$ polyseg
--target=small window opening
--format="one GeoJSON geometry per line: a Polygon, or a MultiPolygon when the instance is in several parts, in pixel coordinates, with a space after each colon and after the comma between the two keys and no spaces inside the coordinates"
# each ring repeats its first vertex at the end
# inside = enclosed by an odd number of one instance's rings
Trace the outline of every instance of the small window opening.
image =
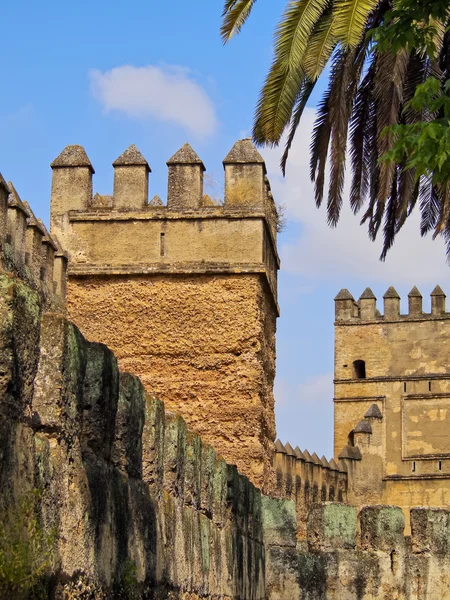
{"type": "Polygon", "coordinates": [[[357,379],[365,379],[366,377],[366,372],[365,361],[361,360],[357,360],[353,362],[354,373],[354,377],[357,379]]]}
{"type": "Polygon", "coordinates": [[[438,468],[440,472],[442,469],[442,462],[440,459],[438,462],[438,468]]]}
{"type": "Polygon", "coordinates": [[[428,384],[428,389],[431,393],[431,381],[429,381],[428,384]]]}
{"type": "Polygon", "coordinates": [[[416,470],[416,463],[414,460],[412,463],[412,472],[415,472],[416,470]]]}
{"type": "Polygon", "coordinates": [[[405,381],[403,387],[405,394],[407,390],[407,385],[405,381]]]}
{"type": "Polygon", "coordinates": [[[162,258],[165,254],[165,233],[161,233],[160,236],[160,255],[162,258]]]}

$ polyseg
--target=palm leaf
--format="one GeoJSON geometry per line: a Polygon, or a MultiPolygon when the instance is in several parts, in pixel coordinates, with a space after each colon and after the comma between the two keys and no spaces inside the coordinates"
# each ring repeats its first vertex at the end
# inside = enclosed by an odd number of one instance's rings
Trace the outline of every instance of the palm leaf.
{"type": "Polygon", "coordinates": [[[306,74],[312,82],[319,77],[332,54],[337,42],[335,31],[335,24],[336,20],[334,14],[330,8],[317,23],[312,32],[303,61],[303,67],[306,74]]]}
{"type": "Polygon", "coordinates": [[[385,221],[384,228],[384,241],[380,260],[385,260],[388,251],[392,246],[394,242],[396,231],[396,218],[398,195],[398,169],[395,170],[392,182],[392,187],[389,196],[384,217],[385,221]]]}
{"type": "Polygon", "coordinates": [[[274,145],[278,143],[283,132],[290,121],[297,97],[304,80],[304,73],[302,63],[312,29],[327,9],[328,0],[296,0],[289,3],[278,25],[275,36],[275,54],[273,62],[260,95],[256,110],[253,137],[256,143],[274,145]]]}
{"type": "Polygon", "coordinates": [[[253,138],[256,144],[277,145],[285,128],[290,121],[298,94],[301,89],[305,79],[303,72],[300,67],[296,69],[283,69],[277,64],[273,64],[261,93],[256,109],[253,131],[253,138]]]}
{"type": "MultiPolygon", "coordinates": [[[[375,96],[377,111],[378,149],[377,147],[378,156],[382,156],[391,149],[393,142],[392,134],[386,132],[386,128],[398,123],[400,115],[403,96],[403,87],[409,60],[409,52],[403,49],[394,55],[389,52],[379,54],[375,76],[375,96]]],[[[392,189],[396,166],[391,162],[381,161],[379,168],[379,178],[375,213],[371,223],[374,237],[375,237],[382,220],[386,204],[392,189]]],[[[385,228],[385,239],[390,238],[385,228]]]]}
{"type": "Polygon", "coordinates": [[[311,180],[315,182],[315,200],[317,208],[321,206],[323,199],[325,176],[325,172],[328,154],[329,143],[331,135],[331,123],[329,106],[330,104],[330,85],[318,106],[317,116],[314,125],[310,150],[310,174],[311,180]]]}
{"type": "Polygon", "coordinates": [[[350,154],[352,169],[352,180],[350,192],[350,203],[352,211],[356,214],[360,209],[366,199],[369,184],[370,174],[367,158],[371,139],[370,134],[371,115],[373,112],[373,78],[374,66],[372,62],[356,94],[352,114],[350,126],[350,154]]]}
{"type": "Polygon", "coordinates": [[[329,0],[291,0],[288,4],[277,27],[275,34],[275,61],[281,65],[288,68],[297,68],[301,62],[306,51],[310,38],[311,33],[315,25],[324,14],[327,11],[329,0]]]}
{"type": "Polygon", "coordinates": [[[361,40],[365,32],[369,15],[378,6],[378,0],[335,0],[334,9],[336,20],[335,31],[338,38],[345,47],[355,47],[361,40]]]}
{"type": "Polygon", "coordinates": [[[256,0],[226,0],[222,16],[223,18],[221,29],[220,31],[223,43],[227,43],[233,36],[238,33],[250,14],[256,0]]]}

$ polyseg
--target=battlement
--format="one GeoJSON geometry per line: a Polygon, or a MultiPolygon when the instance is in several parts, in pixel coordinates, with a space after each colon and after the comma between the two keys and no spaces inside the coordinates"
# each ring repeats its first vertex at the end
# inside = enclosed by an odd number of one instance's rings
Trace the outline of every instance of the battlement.
{"type": "Polygon", "coordinates": [[[347,289],[341,289],[335,299],[335,317],[337,325],[343,322],[350,324],[357,324],[363,322],[377,322],[384,321],[442,319],[450,319],[450,312],[445,311],[445,301],[446,295],[438,284],[431,293],[431,313],[423,312],[422,301],[422,295],[415,285],[408,295],[408,314],[400,314],[400,297],[394,287],[390,286],[383,296],[384,306],[384,315],[377,309],[377,299],[370,288],[366,288],[357,302],[347,289]]]}
{"type": "Polygon", "coordinates": [[[341,502],[346,500],[347,484],[347,469],[343,461],[336,462],[333,458],[329,462],[325,456],[319,458],[315,452],[311,455],[307,450],[301,451],[298,445],[294,450],[289,443],[283,445],[278,438],[275,443],[275,449],[273,465],[276,476],[276,486],[273,494],[278,497],[292,500],[296,503],[297,517],[297,534],[300,539],[304,539],[306,535],[306,527],[308,511],[316,503],[336,500],[341,502]]]}
{"type": "Polygon", "coordinates": [[[276,243],[278,217],[263,159],[248,138],[236,143],[223,161],[225,176],[224,202],[216,205],[203,190],[204,163],[187,143],[168,160],[168,195],[166,205],[158,195],[149,200],[149,176],[151,169],[140,151],[133,145],[114,161],[114,186],[112,195],[93,193],[92,177],[95,171],[84,149],[80,146],[67,146],[52,163],[51,229],[62,243],[69,256],[70,276],[139,274],[254,273],[265,275],[275,304],[277,296],[277,272],[279,265],[276,243]]]}
{"type": "MultiPolygon", "coordinates": [[[[93,194],[92,177],[95,171],[83,147],[75,145],[66,147],[51,164],[53,172],[52,191],[52,220],[70,211],[87,212],[102,209],[121,212],[130,211],[134,212],[160,210],[165,208],[170,211],[183,211],[212,210],[216,213],[219,206],[203,193],[203,176],[206,169],[203,162],[187,142],[167,161],[168,171],[168,196],[166,207],[158,196],[154,196],[149,202],[149,189],[148,180],[151,170],[146,160],[134,144],[113,162],[114,172],[114,187],[112,196],[93,194]]],[[[264,213],[274,228],[273,234],[276,235],[276,224],[277,214],[263,159],[252,143],[249,137],[236,142],[224,160],[225,183],[223,207],[228,214],[235,210],[241,213],[255,212],[264,213]]]]}
{"type": "Polygon", "coordinates": [[[42,221],[36,218],[28,203],[22,200],[11,182],[7,184],[0,173],[0,244],[1,254],[0,259],[2,268],[7,271],[16,275],[27,283],[40,294],[45,308],[55,310],[65,310],[67,269],[67,255],[63,252],[56,239],[49,234],[42,221]]]}

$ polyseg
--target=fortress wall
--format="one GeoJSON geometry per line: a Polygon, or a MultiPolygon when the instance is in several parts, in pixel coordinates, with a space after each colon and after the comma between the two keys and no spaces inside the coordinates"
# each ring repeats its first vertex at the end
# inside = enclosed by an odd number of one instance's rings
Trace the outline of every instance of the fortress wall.
{"type": "Polygon", "coordinates": [[[331,598],[350,600],[383,600],[396,598],[400,600],[430,600],[447,598],[450,587],[450,568],[449,537],[450,511],[443,509],[416,508],[411,511],[411,537],[404,535],[405,517],[400,508],[392,506],[366,506],[359,512],[352,506],[336,503],[317,504],[310,509],[307,522],[307,540],[297,544],[292,508],[285,501],[263,498],[263,507],[271,510],[263,517],[264,537],[269,540],[272,533],[278,538],[279,544],[266,546],[267,582],[271,598],[297,598],[312,600],[331,598]]]}
{"type": "MultiPolygon", "coordinates": [[[[19,242],[27,239],[25,212],[9,218],[6,210],[0,228],[0,242],[3,253],[0,279],[0,598],[18,598],[30,596],[58,599],[243,600],[386,600],[433,600],[447,597],[450,586],[450,510],[421,508],[410,510],[411,537],[404,537],[405,519],[401,508],[390,506],[366,506],[359,512],[353,505],[316,501],[345,493],[347,483],[367,457],[378,458],[383,420],[381,409],[372,405],[355,428],[339,464],[276,442],[275,465],[277,498],[264,496],[235,466],[229,464],[178,415],[165,409],[163,402],[147,392],[139,377],[120,371],[116,357],[106,345],[88,341],[64,315],[63,279],[51,287],[45,267],[34,281],[19,242]]],[[[264,341],[254,351],[274,357],[270,343],[275,330],[258,316],[265,329],[264,341]]],[[[12,189],[1,185],[0,200],[12,189]]],[[[246,374],[235,378],[234,387],[238,388],[246,374]]],[[[135,298],[143,296],[148,311],[148,299],[141,289],[135,298]]],[[[207,332],[214,339],[212,326],[207,332]]]]}
{"type": "Polygon", "coordinates": [[[223,161],[225,174],[224,204],[218,206],[203,194],[203,163],[187,143],[168,162],[168,196],[166,206],[157,196],[148,202],[148,163],[133,145],[114,162],[114,192],[112,196],[92,195],[93,167],[81,146],[68,146],[52,164],[53,172],[51,215],[52,229],[69,253],[68,311],[70,317],[89,340],[106,343],[115,352],[121,368],[141,377],[146,390],[161,397],[169,409],[183,415],[188,425],[262,489],[269,490],[273,482],[272,459],[275,430],[273,387],[275,372],[275,331],[278,312],[276,230],[277,214],[262,158],[249,140],[239,140],[223,161]]]}
{"type": "Polygon", "coordinates": [[[420,505],[447,506],[450,489],[450,445],[448,435],[447,416],[450,405],[450,379],[448,373],[450,354],[450,314],[445,309],[445,294],[438,285],[431,294],[431,312],[424,312],[420,291],[413,287],[408,297],[408,313],[400,314],[400,298],[394,288],[389,288],[384,296],[383,315],[377,308],[377,300],[368,287],[357,302],[347,290],[342,290],[336,298],[335,347],[335,389],[334,408],[335,454],[347,464],[349,479],[349,501],[361,507],[365,503],[382,502],[404,507],[409,530],[409,508],[420,505]],[[360,371],[354,366],[363,361],[364,368],[360,371]],[[375,408],[378,416],[367,416],[375,408]],[[356,446],[358,457],[351,454],[356,446]]]}
{"type": "Polygon", "coordinates": [[[215,277],[204,275],[181,275],[169,278],[162,275],[150,277],[138,276],[130,278],[126,276],[74,278],[70,279],[68,310],[70,317],[88,339],[106,341],[118,358],[120,368],[139,376],[148,392],[162,399],[169,410],[182,414],[188,425],[229,461],[260,484],[269,480],[272,466],[270,441],[275,435],[273,388],[274,369],[275,317],[267,318],[270,307],[265,302],[265,291],[258,276],[234,275],[215,277]]]}
{"type": "Polygon", "coordinates": [[[319,458],[315,452],[312,456],[307,450],[302,452],[297,446],[294,450],[288,442],[285,446],[278,439],[275,444],[274,467],[276,482],[272,496],[279,498],[292,500],[295,504],[296,510],[297,536],[298,540],[305,540],[308,514],[312,506],[318,503],[330,501],[344,502],[347,498],[347,468],[343,462],[336,463],[333,458],[329,463],[325,457],[319,458]]]}
{"type": "Polygon", "coordinates": [[[66,298],[67,266],[67,255],[63,252],[56,239],[50,235],[41,220],[36,219],[28,203],[22,200],[10,181],[7,185],[0,172],[0,225],[2,234],[0,241],[0,264],[3,269],[18,276],[38,293],[46,308],[64,309],[66,298]]]}
{"type": "MultiPolygon", "coordinates": [[[[0,277],[0,355],[3,391],[0,404],[0,506],[2,514],[0,553],[18,540],[40,546],[29,568],[39,570],[36,585],[50,586],[54,598],[132,598],[144,596],[152,598],[186,598],[265,599],[264,563],[265,559],[261,518],[261,492],[186,426],[184,419],[165,410],[163,403],[146,393],[138,378],[119,371],[115,357],[105,345],[87,342],[75,326],[58,313],[42,313],[38,294],[20,281],[4,273],[0,277]],[[29,540],[18,524],[26,518],[22,511],[36,519],[43,534],[29,540]]],[[[0,595],[8,589],[0,574],[0,595]]]]}

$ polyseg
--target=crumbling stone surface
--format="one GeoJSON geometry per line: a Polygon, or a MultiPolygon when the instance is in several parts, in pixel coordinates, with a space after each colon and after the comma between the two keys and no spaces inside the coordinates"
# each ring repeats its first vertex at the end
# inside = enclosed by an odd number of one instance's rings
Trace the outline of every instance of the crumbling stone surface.
{"type": "Polygon", "coordinates": [[[89,340],[105,341],[116,354],[121,369],[139,376],[148,392],[162,399],[168,409],[183,416],[187,424],[229,462],[233,463],[257,485],[269,487],[272,470],[272,440],[275,434],[273,386],[275,371],[275,316],[267,318],[273,310],[258,277],[236,275],[218,278],[200,275],[172,278],[160,277],[124,277],[71,279],[69,286],[69,315],[89,340]]]}

